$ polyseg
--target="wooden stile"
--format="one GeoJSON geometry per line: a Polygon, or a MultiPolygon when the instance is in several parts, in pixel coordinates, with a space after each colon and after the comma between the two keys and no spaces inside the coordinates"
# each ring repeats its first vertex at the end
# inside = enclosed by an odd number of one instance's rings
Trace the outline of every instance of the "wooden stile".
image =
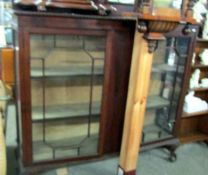
{"type": "Polygon", "coordinates": [[[153,58],[153,54],[148,52],[148,43],[143,38],[143,34],[136,32],[135,37],[133,53],[131,69],[129,85],[128,94],[127,104],[126,108],[125,119],[123,134],[122,146],[121,149],[119,166],[121,167],[126,174],[134,174],[136,169],[137,161],[140,148],[144,118],[147,97],[150,77],[153,58]]]}

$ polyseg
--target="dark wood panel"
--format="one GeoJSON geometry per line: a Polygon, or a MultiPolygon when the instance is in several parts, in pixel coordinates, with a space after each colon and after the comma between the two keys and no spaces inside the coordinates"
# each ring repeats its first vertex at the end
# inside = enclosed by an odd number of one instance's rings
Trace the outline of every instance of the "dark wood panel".
{"type": "Polygon", "coordinates": [[[208,137],[208,117],[204,117],[206,118],[202,118],[200,119],[198,128],[202,133],[207,134],[208,137]]]}
{"type": "Polygon", "coordinates": [[[186,119],[188,118],[183,118],[181,121],[180,132],[180,136],[188,135],[190,133],[196,132],[198,129],[198,123],[200,118],[194,117],[196,118],[190,118],[186,119]]]}
{"type": "Polygon", "coordinates": [[[19,41],[19,48],[20,50],[18,60],[16,61],[19,67],[18,66],[19,78],[19,85],[18,83],[19,89],[19,93],[20,105],[21,111],[22,139],[23,159],[23,161],[26,166],[32,163],[32,141],[31,136],[32,138],[31,117],[30,115],[31,111],[30,90],[30,86],[29,81],[30,83],[30,76],[29,78],[30,72],[30,64],[27,55],[29,54],[28,43],[29,39],[27,34],[24,30],[23,28],[19,27],[19,38],[21,38],[19,41]]]}
{"type": "Polygon", "coordinates": [[[203,141],[208,140],[208,135],[200,132],[192,132],[194,133],[190,133],[186,135],[182,136],[179,137],[181,138],[179,138],[181,143],[187,143],[199,141],[203,141]]]}
{"type": "Polygon", "coordinates": [[[113,34],[112,32],[108,32],[107,37],[106,55],[104,71],[104,83],[103,87],[102,104],[102,109],[101,113],[102,115],[100,120],[101,124],[100,129],[100,136],[99,149],[98,147],[100,155],[104,154],[106,146],[107,147],[109,147],[105,145],[106,141],[107,133],[107,129],[106,127],[108,123],[108,116],[110,116],[111,118],[112,108],[108,108],[108,105],[113,105],[113,102],[110,97],[113,96],[113,92],[110,88],[111,84],[112,86],[114,82],[111,82],[110,80],[112,69],[113,64],[111,62],[111,58],[113,50],[112,51],[113,43],[113,34]]]}
{"type": "Polygon", "coordinates": [[[133,21],[128,21],[120,20],[122,21],[112,20],[84,19],[68,17],[69,16],[64,17],[60,16],[55,17],[53,16],[42,16],[38,14],[37,14],[33,16],[18,16],[19,18],[19,26],[36,27],[44,28],[44,27],[48,28],[52,28],[61,29],[59,28],[66,29],[70,28],[73,29],[79,29],[98,30],[112,30],[110,29],[117,30],[121,30],[128,31],[128,29],[133,27],[133,21]]]}
{"type": "Polygon", "coordinates": [[[133,43],[132,43],[134,31],[131,32],[110,32],[110,38],[109,42],[113,41],[112,42],[111,54],[110,77],[111,79],[108,91],[109,95],[108,96],[108,104],[106,120],[107,120],[105,125],[106,127],[105,147],[104,150],[105,153],[110,152],[118,152],[120,148],[122,133],[124,118],[128,86],[129,75],[130,69],[132,49],[133,43]],[[125,52],[121,52],[121,50],[125,50],[125,52]]]}

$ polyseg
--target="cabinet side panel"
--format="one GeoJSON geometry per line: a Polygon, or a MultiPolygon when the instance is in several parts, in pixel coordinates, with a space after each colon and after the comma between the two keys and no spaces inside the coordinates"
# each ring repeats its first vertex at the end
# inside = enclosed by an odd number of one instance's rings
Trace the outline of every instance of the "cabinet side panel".
{"type": "Polygon", "coordinates": [[[108,33],[106,59],[107,61],[105,69],[107,71],[106,76],[104,82],[106,82],[104,89],[103,99],[104,103],[103,114],[103,122],[102,120],[103,127],[101,131],[104,135],[104,141],[102,144],[104,153],[109,153],[118,152],[120,149],[123,128],[125,108],[126,106],[126,102],[128,87],[129,76],[131,60],[133,43],[133,31],[129,30],[128,32],[115,31],[111,31],[108,33]]]}
{"type": "MultiPolygon", "coordinates": [[[[19,104],[19,108],[21,111],[21,116],[18,117],[22,119],[20,119],[22,124],[21,128],[22,132],[22,145],[23,162],[25,166],[30,165],[32,162],[32,142],[31,137],[32,133],[31,126],[31,119],[30,115],[31,113],[31,109],[30,90],[29,92],[30,86],[30,80],[29,67],[30,69],[29,60],[29,47],[28,43],[29,39],[29,36],[25,28],[21,27],[18,29],[19,45],[19,51],[20,49],[18,60],[15,61],[18,62],[17,72],[18,70],[19,78],[18,85],[19,89],[18,98],[19,104]]],[[[22,18],[18,19],[21,20],[21,19],[22,18]]]]}

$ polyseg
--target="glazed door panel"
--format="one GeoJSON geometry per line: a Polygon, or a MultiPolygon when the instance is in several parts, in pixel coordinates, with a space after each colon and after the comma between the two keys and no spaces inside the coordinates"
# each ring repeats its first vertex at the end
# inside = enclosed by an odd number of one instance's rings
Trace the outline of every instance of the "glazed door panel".
{"type": "Polygon", "coordinates": [[[23,16],[18,17],[19,23],[19,45],[20,51],[16,62],[18,79],[17,84],[18,88],[19,108],[20,127],[22,131],[20,134],[20,140],[22,156],[24,166],[30,166],[34,164],[50,163],[55,162],[63,162],[75,160],[94,158],[105,154],[118,152],[120,148],[127,93],[134,33],[134,22],[101,20],[91,19],[92,20],[82,19],[67,18],[48,16],[23,16]],[[125,53],[120,51],[125,49],[125,53]]]}
{"type": "Polygon", "coordinates": [[[101,109],[103,81],[105,57],[106,41],[106,36],[61,35],[53,34],[49,35],[39,34],[30,34],[30,66],[31,88],[32,116],[32,135],[33,161],[41,161],[93,155],[98,155],[99,134],[101,109]]]}
{"type": "Polygon", "coordinates": [[[151,80],[150,84],[146,110],[144,126],[143,133],[143,144],[154,142],[158,142],[162,140],[169,139],[174,137],[174,128],[176,127],[177,117],[181,110],[180,102],[183,97],[184,82],[185,70],[186,66],[188,62],[190,47],[191,37],[179,36],[174,36],[168,35],[165,40],[158,43],[158,47],[155,53],[154,58],[152,69],[151,80]]]}

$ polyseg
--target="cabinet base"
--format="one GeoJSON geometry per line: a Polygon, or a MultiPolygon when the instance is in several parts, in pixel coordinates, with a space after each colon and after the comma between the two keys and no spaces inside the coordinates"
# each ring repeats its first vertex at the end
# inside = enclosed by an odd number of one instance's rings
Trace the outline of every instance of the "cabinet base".
{"type": "Polygon", "coordinates": [[[21,175],[34,175],[39,174],[46,171],[54,170],[59,168],[68,167],[70,162],[71,163],[72,163],[88,161],[88,162],[92,161],[92,162],[100,158],[102,156],[100,155],[96,155],[94,156],[82,157],[78,158],[74,158],[62,160],[51,161],[45,162],[35,163],[31,165],[25,166],[22,161],[22,158],[20,156],[17,158],[18,164],[19,170],[18,168],[18,173],[21,175]]]}
{"type": "Polygon", "coordinates": [[[123,175],[136,175],[136,170],[128,172],[123,173],[125,174],[123,175]]]}
{"type": "Polygon", "coordinates": [[[168,139],[164,140],[156,141],[157,142],[152,142],[142,145],[141,150],[141,151],[145,151],[151,149],[161,147],[166,148],[169,152],[170,154],[168,160],[172,162],[176,161],[177,160],[177,156],[175,152],[178,147],[180,144],[180,143],[179,139],[173,137],[173,138],[168,139]]]}

